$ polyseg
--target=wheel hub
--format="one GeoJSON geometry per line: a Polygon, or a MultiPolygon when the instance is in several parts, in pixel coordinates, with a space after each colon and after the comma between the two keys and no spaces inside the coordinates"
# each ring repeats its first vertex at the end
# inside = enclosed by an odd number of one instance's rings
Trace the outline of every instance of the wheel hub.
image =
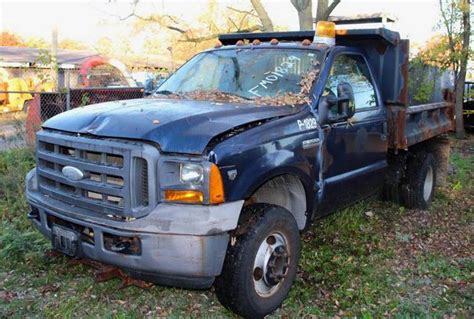
{"type": "Polygon", "coordinates": [[[274,250],[270,257],[265,274],[265,281],[270,285],[277,285],[282,279],[286,277],[288,265],[288,254],[287,250],[285,246],[277,246],[274,250]]]}
{"type": "Polygon", "coordinates": [[[253,273],[254,285],[257,293],[261,296],[267,297],[274,294],[278,289],[287,276],[290,259],[286,237],[280,233],[272,233],[271,235],[267,236],[258,249],[255,259],[253,273]]]}
{"type": "Polygon", "coordinates": [[[423,187],[423,199],[426,201],[428,201],[431,195],[432,189],[433,189],[434,177],[433,170],[431,166],[430,166],[427,171],[423,187]]]}

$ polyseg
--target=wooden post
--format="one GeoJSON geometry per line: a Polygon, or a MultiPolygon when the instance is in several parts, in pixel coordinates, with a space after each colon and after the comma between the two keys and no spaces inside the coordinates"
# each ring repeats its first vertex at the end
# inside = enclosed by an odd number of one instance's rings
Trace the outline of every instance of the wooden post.
{"type": "Polygon", "coordinates": [[[59,82],[58,69],[57,55],[58,43],[58,36],[57,25],[56,25],[54,26],[53,27],[52,33],[51,52],[51,61],[50,65],[51,71],[51,77],[54,84],[54,90],[57,91],[59,87],[58,82],[59,82]]]}

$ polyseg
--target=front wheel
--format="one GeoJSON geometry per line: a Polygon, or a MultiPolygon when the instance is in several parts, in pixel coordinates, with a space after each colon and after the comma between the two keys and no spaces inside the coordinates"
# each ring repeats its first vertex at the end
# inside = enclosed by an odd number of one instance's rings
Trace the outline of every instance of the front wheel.
{"type": "Polygon", "coordinates": [[[294,217],[285,209],[281,207],[267,204],[256,204],[244,208],[236,233],[229,245],[222,274],[216,278],[215,285],[216,293],[219,300],[225,307],[242,316],[252,318],[262,317],[272,312],[279,307],[287,296],[295,278],[300,252],[300,242],[299,231],[294,217]]]}

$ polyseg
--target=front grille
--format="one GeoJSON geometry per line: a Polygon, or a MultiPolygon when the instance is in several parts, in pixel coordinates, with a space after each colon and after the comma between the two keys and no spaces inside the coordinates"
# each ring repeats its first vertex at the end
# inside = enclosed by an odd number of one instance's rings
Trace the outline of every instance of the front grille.
{"type": "Polygon", "coordinates": [[[138,217],[145,214],[150,205],[150,196],[154,198],[149,186],[149,166],[153,166],[155,159],[150,156],[151,152],[157,157],[157,151],[152,152],[144,150],[152,147],[142,143],[81,137],[48,131],[42,131],[38,133],[37,154],[37,171],[39,179],[39,190],[45,195],[75,207],[110,216],[129,217],[138,217]],[[65,176],[62,171],[65,166],[71,166],[80,170],[84,177],[76,181],[65,176]]]}

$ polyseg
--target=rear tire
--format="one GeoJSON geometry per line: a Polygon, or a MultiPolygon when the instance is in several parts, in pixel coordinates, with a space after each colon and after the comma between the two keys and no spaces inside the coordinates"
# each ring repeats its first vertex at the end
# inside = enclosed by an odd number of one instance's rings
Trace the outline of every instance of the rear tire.
{"type": "Polygon", "coordinates": [[[300,240],[299,231],[294,217],[284,208],[268,204],[256,204],[244,208],[236,231],[228,248],[222,274],[215,280],[215,288],[218,299],[228,309],[244,317],[251,318],[260,318],[272,312],[279,307],[287,296],[295,278],[300,252],[300,240]]]}
{"type": "Polygon", "coordinates": [[[427,209],[431,204],[434,192],[436,177],[435,159],[431,153],[421,151],[416,153],[410,158],[408,162],[405,181],[402,185],[401,190],[403,203],[406,207],[410,208],[427,209]]]}

